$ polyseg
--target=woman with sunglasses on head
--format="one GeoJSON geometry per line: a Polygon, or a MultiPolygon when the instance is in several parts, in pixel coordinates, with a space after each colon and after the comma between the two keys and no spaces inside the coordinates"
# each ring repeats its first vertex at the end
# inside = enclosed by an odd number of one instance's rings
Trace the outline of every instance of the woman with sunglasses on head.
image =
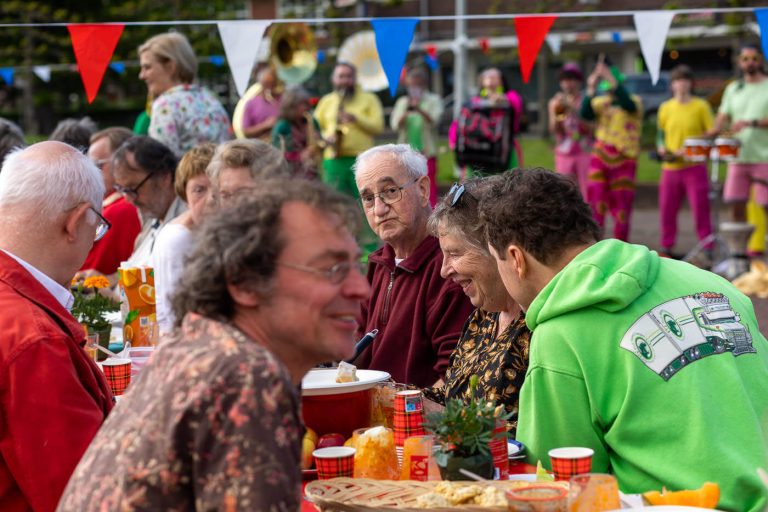
{"type": "Polygon", "coordinates": [[[523,311],[506,290],[500,278],[494,258],[489,251],[478,212],[478,203],[497,177],[470,179],[462,185],[454,185],[449,194],[439,202],[429,220],[428,228],[438,238],[443,255],[441,276],[458,283],[476,308],[466,322],[459,341],[452,355],[442,385],[424,390],[426,397],[443,405],[447,399],[459,398],[466,400],[481,398],[501,404],[513,415],[509,421],[510,436],[515,436],[519,393],[527,370],[530,338],[531,334],[526,325],[523,311]],[[471,396],[470,378],[473,374],[479,376],[475,397],[471,396]]]}

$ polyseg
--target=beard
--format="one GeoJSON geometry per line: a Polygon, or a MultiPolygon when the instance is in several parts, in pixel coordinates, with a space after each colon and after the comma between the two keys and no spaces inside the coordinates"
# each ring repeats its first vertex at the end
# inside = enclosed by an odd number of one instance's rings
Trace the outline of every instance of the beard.
{"type": "Polygon", "coordinates": [[[352,96],[354,92],[354,85],[350,86],[337,86],[335,89],[336,92],[343,97],[347,98],[352,96]]]}
{"type": "Polygon", "coordinates": [[[744,74],[747,75],[753,76],[757,74],[761,71],[761,69],[760,65],[756,64],[750,64],[746,66],[745,66],[743,70],[744,74]]]}

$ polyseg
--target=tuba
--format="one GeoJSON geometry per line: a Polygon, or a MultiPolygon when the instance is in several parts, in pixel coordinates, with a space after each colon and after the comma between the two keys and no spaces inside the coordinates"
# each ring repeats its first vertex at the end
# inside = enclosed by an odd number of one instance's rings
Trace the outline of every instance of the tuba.
{"type": "Polygon", "coordinates": [[[302,83],[312,76],[317,66],[317,48],[313,34],[307,25],[303,23],[285,23],[277,25],[271,35],[270,54],[270,61],[276,70],[279,78],[288,85],[294,85],[302,83]]]}

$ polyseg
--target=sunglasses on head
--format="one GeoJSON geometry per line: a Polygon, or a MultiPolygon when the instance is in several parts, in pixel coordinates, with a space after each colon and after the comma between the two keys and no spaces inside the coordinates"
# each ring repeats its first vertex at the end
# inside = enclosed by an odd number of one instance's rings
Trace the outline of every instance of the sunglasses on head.
{"type": "Polygon", "coordinates": [[[451,198],[450,208],[453,208],[458,206],[460,202],[463,197],[467,197],[477,201],[472,195],[466,188],[464,184],[454,183],[448,193],[451,198]]]}

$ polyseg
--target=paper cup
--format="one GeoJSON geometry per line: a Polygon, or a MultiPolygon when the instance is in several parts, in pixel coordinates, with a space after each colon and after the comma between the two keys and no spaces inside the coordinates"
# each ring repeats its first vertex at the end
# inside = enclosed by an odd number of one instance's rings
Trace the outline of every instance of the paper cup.
{"type": "Polygon", "coordinates": [[[425,435],[426,432],[423,426],[424,417],[422,392],[418,390],[407,390],[407,391],[396,392],[394,402],[394,429],[395,442],[397,446],[403,446],[405,441],[408,437],[425,435]]]}
{"type": "Polygon", "coordinates": [[[569,480],[571,476],[590,472],[594,450],[583,447],[564,447],[550,450],[548,453],[556,480],[569,480]]]}
{"type": "Polygon", "coordinates": [[[112,392],[115,396],[122,395],[130,382],[131,376],[131,360],[126,358],[109,358],[101,363],[102,368],[112,392]]]}
{"type": "Polygon", "coordinates": [[[314,457],[319,479],[327,479],[339,477],[352,477],[354,470],[354,461],[355,449],[350,447],[328,447],[318,449],[313,451],[313,457],[314,457]]]}

